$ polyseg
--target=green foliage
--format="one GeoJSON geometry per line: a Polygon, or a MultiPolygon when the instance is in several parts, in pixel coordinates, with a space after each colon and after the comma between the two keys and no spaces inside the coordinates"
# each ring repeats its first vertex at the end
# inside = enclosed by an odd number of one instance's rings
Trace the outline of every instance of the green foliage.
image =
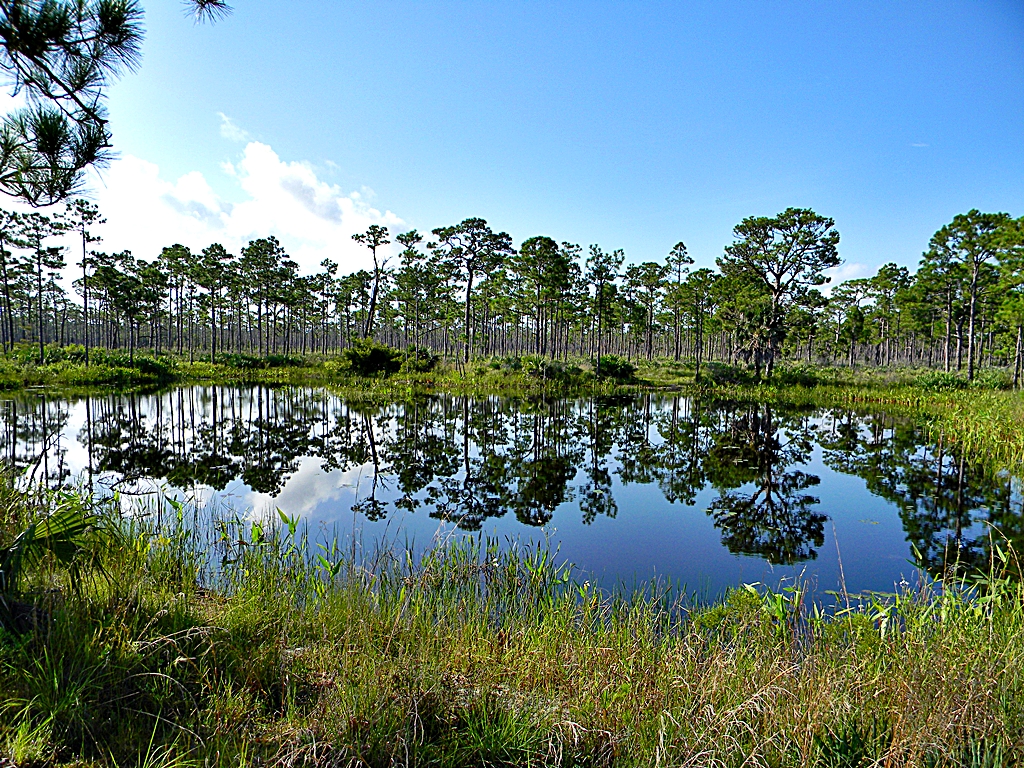
{"type": "Polygon", "coordinates": [[[61,569],[69,575],[68,585],[77,592],[82,588],[83,570],[98,562],[102,552],[112,541],[110,529],[102,517],[90,511],[88,501],[76,492],[37,490],[30,494],[17,489],[10,474],[5,473],[0,478],[0,503],[7,517],[7,525],[0,527],[0,631],[23,632],[38,624],[44,614],[31,604],[20,602],[30,578],[53,569],[61,569]]]}
{"type": "Polygon", "coordinates": [[[397,372],[401,369],[403,356],[402,352],[372,339],[362,339],[357,341],[343,352],[342,357],[348,364],[351,371],[361,376],[389,375],[397,372]]]}
{"type": "Polygon", "coordinates": [[[968,385],[967,379],[954,372],[932,371],[928,371],[917,377],[915,384],[923,390],[931,392],[942,392],[955,391],[965,389],[968,385]]]}
{"type": "MultiPolygon", "coordinates": [[[[168,500],[164,518],[117,517],[120,545],[100,550],[107,579],[81,581],[80,588],[31,594],[50,620],[19,635],[0,631],[0,750],[25,762],[171,765],[250,764],[483,765],[683,765],[696,754],[701,763],[740,765],[757,752],[761,764],[784,767],[896,765],[992,768],[1017,764],[1022,755],[1024,672],[1017,648],[1024,629],[1024,587],[998,574],[857,601],[835,612],[804,599],[803,591],[736,589],[714,605],[694,606],[663,594],[608,594],[576,578],[546,547],[461,537],[422,553],[376,552],[354,561],[336,541],[310,540],[301,521],[284,516],[254,521],[244,516],[219,518],[214,540],[200,533],[184,505],[168,500]],[[712,706],[715,718],[686,718],[712,706]]],[[[53,562],[45,558],[26,563],[28,581],[39,584],[53,562]]]]}
{"type": "Polygon", "coordinates": [[[262,370],[267,367],[265,358],[245,354],[235,353],[220,354],[218,361],[229,368],[246,371],[262,370]]]}
{"type": "Polygon", "coordinates": [[[626,383],[631,382],[635,379],[636,367],[626,359],[616,355],[609,354],[600,356],[595,367],[595,371],[599,378],[611,380],[626,383]]]}
{"type": "Polygon", "coordinates": [[[525,356],[509,356],[502,358],[494,358],[489,361],[489,367],[494,370],[504,371],[523,375],[532,380],[570,385],[584,384],[588,379],[586,374],[580,366],[552,359],[538,355],[527,355],[525,356]]]}
{"type": "Polygon", "coordinates": [[[814,735],[814,743],[817,754],[815,765],[821,768],[859,768],[883,761],[892,741],[892,730],[873,721],[869,727],[861,726],[855,722],[842,724],[838,726],[829,725],[821,732],[814,735]]]}
{"type": "Polygon", "coordinates": [[[439,356],[432,352],[429,348],[413,345],[411,345],[406,351],[403,358],[401,368],[402,371],[418,373],[428,373],[433,371],[440,360],[439,356]]]}
{"type": "Polygon", "coordinates": [[[772,381],[776,386],[790,386],[813,387],[820,383],[819,370],[817,366],[802,364],[788,364],[775,369],[772,381]]]}
{"type": "Polygon", "coordinates": [[[261,357],[246,354],[234,353],[218,354],[217,362],[230,368],[245,371],[263,370],[277,368],[301,367],[306,364],[301,357],[279,354],[272,354],[261,357]]]}
{"type": "Polygon", "coordinates": [[[987,390],[1006,390],[1012,388],[1012,379],[1008,372],[996,369],[979,369],[975,375],[974,379],[970,384],[972,388],[987,390]]]}
{"type": "Polygon", "coordinates": [[[704,375],[711,383],[721,385],[745,385],[754,383],[755,378],[753,372],[743,366],[736,366],[718,362],[710,362],[705,365],[704,375]]]}

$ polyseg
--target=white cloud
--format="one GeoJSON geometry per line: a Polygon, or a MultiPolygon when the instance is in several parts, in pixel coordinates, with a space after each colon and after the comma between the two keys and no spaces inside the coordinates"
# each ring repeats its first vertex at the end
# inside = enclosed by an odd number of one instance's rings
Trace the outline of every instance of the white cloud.
{"type": "Polygon", "coordinates": [[[296,471],[290,475],[276,496],[251,490],[239,494],[238,500],[240,508],[250,510],[250,516],[258,519],[278,508],[307,520],[315,520],[322,523],[335,523],[345,518],[352,520],[351,506],[359,496],[365,497],[367,487],[372,481],[372,464],[357,466],[345,470],[337,469],[326,471],[322,469],[322,459],[307,456],[299,459],[296,471]]]}
{"type": "Polygon", "coordinates": [[[837,267],[825,270],[825,275],[831,278],[831,283],[823,287],[826,294],[830,292],[832,288],[848,280],[871,276],[875,271],[866,265],[856,262],[851,262],[842,264],[837,267]]]}
{"type": "Polygon", "coordinates": [[[247,142],[250,137],[248,133],[223,112],[218,113],[221,120],[220,129],[220,135],[228,140],[241,143],[247,142]]]}
{"type": "Polygon", "coordinates": [[[922,148],[927,147],[930,145],[926,143],[911,143],[910,145],[911,147],[922,148]]]}
{"type": "Polygon", "coordinates": [[[197,251],[217,241],[236,254],[251,239],[275,235],[305,272],[317,270],[321,259],[329,258],[339,263],[344,273],[369,266],[369,252],[352,241],[351,235],[377,223],[401,230],[403,222],[396,214],[371,207],[372,190],[345,192],[337,185],[324,182],[309,163],[283,161],[268,145],[250,140],[235,163],[222,163],[221,170],[238,191],[238,203],[221,199],[203,174],[195,170],[173,181],[163,178],[157,165],[130,155],[113,162],[100,179],[94,179],[92,196],[108,222],[101,229],[104,251],[130,250],[139,258],[154,259],[163,247],[179,242],[197,251]]]}

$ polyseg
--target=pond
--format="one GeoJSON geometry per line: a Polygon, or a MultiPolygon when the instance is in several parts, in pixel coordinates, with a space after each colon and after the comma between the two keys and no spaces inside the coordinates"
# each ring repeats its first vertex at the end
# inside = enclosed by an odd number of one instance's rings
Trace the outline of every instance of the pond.
{"type": "Polygon", "coordinates": [[[38,481],[89,484],[98,492],[119,491],[127,497],[155,490],[257,516],[281,511],[298,516],[319,536],[334,536],[364,548],[383,544],[425,546],[440,535],[483,534],[526,541],[546,538],[587,577],[606,586],[638,584],[656,577],[708,598],[741,583],[761,582],[774,586],[802,575],[820,595],[837,589],[890,591],[901,581],[914,582],[921,566],[935,574],[949,563],[984,564],[994,527],[1016,539],[1024,528],[1024,501],[1020,479],[987,473],[910,420],[867,409],[779,407],[762,403],[710,401],[660,394],[572,399],[422,396],[399,402],[347,400],[322,389],[212,386],[59,400],[41,393],[23,393],[0,402],[3,457],[38,481]]]}

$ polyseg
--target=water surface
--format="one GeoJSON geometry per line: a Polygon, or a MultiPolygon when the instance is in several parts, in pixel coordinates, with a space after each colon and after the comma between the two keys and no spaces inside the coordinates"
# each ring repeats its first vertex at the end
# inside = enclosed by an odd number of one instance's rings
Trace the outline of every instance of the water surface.
{"type": "Polygon", "coordinates": [[[778,583],[802,574],[822,593],[834,589],[891,591],[896,583],[917,577],[919,563],[934,573],[950,562],[981,563],[986,559],[992,524],[1014,538],[1024,529],[1022,487],[1018,479],[988,474],[910,421],[880,412],[830,408],[783,408],[757,403],[697,401],[687,397],[650,395],[572,399],[424,396],[404,402],[350,401],[316,388],[251,387],[186,387],[162,393],[113,395],[63,400],[29,392],[0,402],[3,456],[36,478],[54,484],[75,480],[129,496],[162,488],[163,492],[263,515],[277,508],[299,517],[319,535],[336,536],[368,548],[383,540],[426,545],[437,536],[477,532],[523,540],[546,537],[588,576],[606,585],[638,582],[654,577],[676,581],[706,597],[743,582],[778,583]]]}

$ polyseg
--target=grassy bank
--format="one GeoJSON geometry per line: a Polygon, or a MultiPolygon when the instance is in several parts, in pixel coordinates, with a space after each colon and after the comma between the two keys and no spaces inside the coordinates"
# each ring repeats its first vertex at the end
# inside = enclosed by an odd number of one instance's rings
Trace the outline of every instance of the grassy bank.
{"type": "Polygon", "coordinates": [[[81,347],[47,348],[46,364],[37,365],[38,348],[21,347],[0,357],[0,390],[43,388],[57,393],[137,389],[196,384],[262,384],[270,386],[324,386],[343,396],[380,399],[402,399],[421,392],[443,392],[456,395],[547,396],[579,396],[624,393],[679,391],[708,397],[810,405],[880,406],[926,421],[936,438],[955,442],[995,471],[1024,472],[1024,392],[1009,391],[1006,371],[983,370],[971,385],[960,375],[920,369],[856,369],[799,365],[780,367],[771,383],[756,382],[749,371],[718,364],[706,364],[702,381],[694,382],[694,370],[686,364],[663,360],[633,364],[612,356],[605,358],[604,375],[598,376],[588,361],[560,362],[530,356],[480,359],[465,366],[432,358],[427,363],[372,344],[362,355],[322,356],[269,356],[221,355],[216,364],[168,355],[157,356],[93,350],[91,364],[86,367],[81,347]],[[390,366],[378,371],[380,354],[391,355],[390,366]]]}
{"type": "MultiPolygon", "coordinates": [[[[6,628],[0,631],[0,752],[20,766],[54,764],[121,766],[258,765],[496,765],[1009,766],[1024,756],[1024,589],[1003,571],[1017,569],[1011,553],[983,577],[980,591],[952,584],[887,597],[839,598],[839,610],[823,613],[797,590],[738,589],[717,605],[695,606],[679,594],[612,596],[599,592],[548,552],[465,539],[440,545],[419,559],[398,551],[353,557],[325,540],[313,547],[294,520],[260,527],[236,520],[222,525],[218,541],[205,541],[180,508],[168,507],[165,525],[109,519],[85,537],[75,572],[44,558],[24,570],[17,601],[7,596],[6,628]]],[[[76,498],[28,500],[5,484],[0,488],[2,544],[38,513],[41,503],[73,509],[76,498]]]]}
{"type": "Polygon", "coordinates": [[[215,362],[168,354],[138,353],[93,349],[87,366],[83,347],[47,347],[42,365],[39,361],[39,348],[23,346],[0,356],[0,390],[12,391],[26,388],[79,389],[85,388],[134,389],[173,385],[251,383],[271,385],[328,386],[380,395],[414,390],[499,394],[598,392],[646,384],[632,377],[634,367],[612,357],[617,366],[598,378],[588,362],[565,363],[534,357],[487,358],[465,365],[420,353],[416,358],[381,345],[361,343],[339,355],[270,355],[262,357],[234,354],[218,355],[215,362]]]}

